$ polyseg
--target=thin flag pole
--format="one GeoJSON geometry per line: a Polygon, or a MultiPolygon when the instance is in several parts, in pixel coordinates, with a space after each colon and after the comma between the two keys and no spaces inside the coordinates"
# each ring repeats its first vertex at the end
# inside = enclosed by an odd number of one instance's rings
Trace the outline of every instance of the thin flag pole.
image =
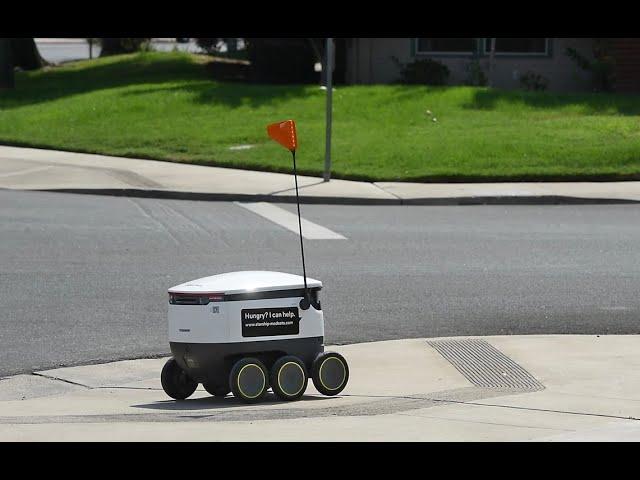
{"type": "Polygon", "coordinates": [[[305,299],[310,303],[308,292],[304,252],[303,237],[301,223],[300,205],[299,198],[298,185],[297,176],[296,155],[296,151],[292,150],[293,163],[294,169],[294,174],[296,194],[296,200],[299,226],[300,244],[301,251],[303,272],[305,291],[305,299]]]}

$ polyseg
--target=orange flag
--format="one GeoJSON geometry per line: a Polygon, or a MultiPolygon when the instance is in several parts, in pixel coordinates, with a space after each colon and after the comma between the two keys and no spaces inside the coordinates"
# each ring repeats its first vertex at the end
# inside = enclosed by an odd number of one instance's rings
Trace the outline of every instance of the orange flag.
{"type": "Polygon", "coordinates": [[[292,120],[285,120],[287,121],[278,122],[267,126],[267,131],[269,136],[286,148],[291,151],[295,151],[298,145],[297,140],[297,136],[295,122],[292,120]]]}

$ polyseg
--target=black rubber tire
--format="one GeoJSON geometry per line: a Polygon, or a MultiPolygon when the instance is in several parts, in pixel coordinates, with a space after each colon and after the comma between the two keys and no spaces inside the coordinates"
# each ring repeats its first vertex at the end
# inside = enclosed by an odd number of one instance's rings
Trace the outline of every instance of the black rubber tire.
{"type": "Polygon", "coordinates": [[[198,385],[198,383],[187,375],[178,364],[174,358],[170,358],[165,364],[161,373],[161,382],[163,389],[167,395],[177,400],[184,400],[194,393],[198,385]]]}
{"type": "Polygon", "coordinates": [[[298,400],[305,392],[308,382],[308,374],[303,361],[295,356],[283,356],[278,359],[271,368],[270,381],[273,393],[279,398],[286,401],[291,401],[298,400]],[[283,374],[287,374],[287,371],[294,375],[288,382],[283,378],[283,374]],[[289,385],[291,379],[295,382],[295,385],[289,385]]]}
{"type": "Polygon", "coordinates": [[[323,352],[317,356],[312,365],[312,379],[315,387],[322,395],[331,396],[339,394],[346,386],[349,378],[349,368],[347,363],[343,356],[335,352],[323,352]],[[336,361],[339,361],[342,368],[336,368],[336,361]],[[328,372],[326,368],[332,368],[328,372]]]}
{"type": "Polygon", "coordinates": [[[213,396],[218,397],[224,397],[230,393],[231,391],[228,385],[218,385],[210,383],[203,383],[203,387],[207,392],[213,396]]]}
{"type": "MultiPolygon", "coordinates": [[[[259,359],[250,357],[241,359],[236,362],[231,370],[229,377],[229,386],[231,391],[235,397],[240,399],[246,403],[255,403],[261,401],[266,394],[269,387],[269,376],[267,368],[259,359]],[[254,385],[249,384],[244,386],[244,390],[242,384],[242,375],[253,375],[259,382],[254,385]],[[257,370],[254,368],[257,367],[261,370],[262,375],[256,375],[257,370]],[[250,387],[253,391],[247,391],[250,387]]],[[[252,377],[247,377],[246,381],[251,381],[252,377]]]]}

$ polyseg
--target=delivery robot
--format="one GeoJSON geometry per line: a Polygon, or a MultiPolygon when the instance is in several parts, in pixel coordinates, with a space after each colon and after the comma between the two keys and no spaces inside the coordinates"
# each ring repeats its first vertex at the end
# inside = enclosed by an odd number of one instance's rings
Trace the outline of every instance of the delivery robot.
{"type": "Polygon", "coordinates": [[[212,395],[222,398],[230,393],[247,403],[262,401],[270,388],[278,398],[288,401],[299,399],[305,392],[310,375],[316,389],[325,396],[337,395],[345,388],[349,377],[349,367],[343,356],[335,352],[324,351],[324,322],[319,295],[322,285],[320,281],[306,277],[302,237],[295,156],[297,141],[295,122],[290,120],[269,125],[268,134],[292,152],[293,157],[303,270],[303,277],[287,273],[264,271],[242,271],[219,274],[187,282],[169,289],[168,321],[170,346],[173,357],[168,360],[162,369],[161,382],[165,393],[176,400],[184,400],[194,393],[199,383],[212,395]]]}

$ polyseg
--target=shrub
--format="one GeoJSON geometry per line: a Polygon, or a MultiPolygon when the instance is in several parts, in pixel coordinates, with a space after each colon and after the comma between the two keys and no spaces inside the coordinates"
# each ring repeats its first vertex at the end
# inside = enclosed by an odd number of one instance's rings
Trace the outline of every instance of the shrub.
{"type": "Polygon", "coordinates": [[[430,59],[417,59],[410,63],[406,64],[401,64],[396,57],[391,57],[400,69],[400,82],[406,84],[446,85],[450,72],[449,68],[440,62],[430,59]]]}
{"type": "Polygon", "coordinates": [[[593,50],[594,60],[590,60],[585,56],[581,54],[574,48],[567,48],[565,53],[570,59],[574,61],[579,68],[591,72],[595,86],[597,91],[611,92],[613,88],[614,62],[612,58],[607,51],[607,43],[601,39],[596,39],[595,45],[593,50]]]}
{"type": "Polygon", "coordinates": [[[549,81],[544,77],[531,71],[527,71],[527,72],[520,76],[519,80],[521,85],[525,90],[542,91],[547,90],[549,81]]]}
{"type": "Polygon", "coordinates": [[[465,82],[466,85],[475,86],[486,86],[488,82],[488,78],[478,60],[473,60],[467,64],[465,68],[467,72],[467,78],[465,82]]]}
{"type": "Polygon", "coordinates": [[[104,56],[136,52],[142,50],[150,50],[150,38],[100,38],[101,52],[100,57],[104,56]]]}

